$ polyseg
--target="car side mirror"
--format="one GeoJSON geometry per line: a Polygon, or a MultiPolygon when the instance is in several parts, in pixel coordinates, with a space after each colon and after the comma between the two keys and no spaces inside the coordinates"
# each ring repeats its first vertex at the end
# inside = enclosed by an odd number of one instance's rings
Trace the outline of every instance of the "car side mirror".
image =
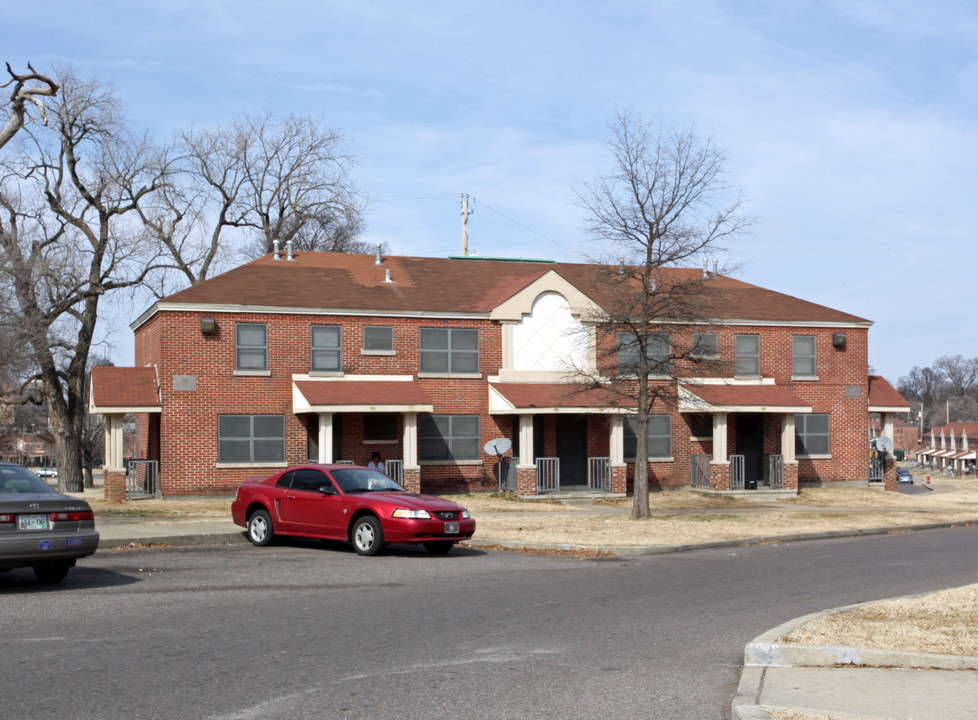
{"type": "Polygon", "coordinates": [[[330,485],[324,485],[319,488],[319,492],[325,495],[334,495],[338,494],[334,486],[330,485]]]}

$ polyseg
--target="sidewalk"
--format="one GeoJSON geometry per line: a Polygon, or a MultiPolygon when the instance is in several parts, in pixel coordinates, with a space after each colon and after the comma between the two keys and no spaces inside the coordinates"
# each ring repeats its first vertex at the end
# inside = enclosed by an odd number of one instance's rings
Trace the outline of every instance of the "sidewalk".
{"type": "Polygon", "coordinates": [[[845,647],[815,647],[778,643],[779,639],[794,629],[824,615],[851,609],[873,603],[865,603],[821,612],[796,619],[762,634],[745,647],[744,666],[737,695],[732,704],[732,719],[737,720],[770,720],[775,709],[809,712],[813,717],[824,718],[828,714],[849,720],[973,720],[978,714],[978,658],[928,653],[899,652],[845,647]]]}

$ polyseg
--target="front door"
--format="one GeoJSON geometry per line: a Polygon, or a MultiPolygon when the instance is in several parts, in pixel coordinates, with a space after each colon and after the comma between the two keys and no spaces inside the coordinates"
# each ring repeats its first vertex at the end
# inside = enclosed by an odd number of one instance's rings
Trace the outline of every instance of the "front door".
{"type": "Polygon", "coordinates": [[[745,414],[737,416],[736,439],[736,454],[744,456],[744,472],[745,488],[755,488],[763,479],[763,416],[759,414],[745,414]]]}
{"type": "Polygon", "coordinates": [[[556,415],[556,453],[559,460],[560,477],[559,482],[561,491],[577,489],[587,489],[587,419],[585,415],[556,415]]]}

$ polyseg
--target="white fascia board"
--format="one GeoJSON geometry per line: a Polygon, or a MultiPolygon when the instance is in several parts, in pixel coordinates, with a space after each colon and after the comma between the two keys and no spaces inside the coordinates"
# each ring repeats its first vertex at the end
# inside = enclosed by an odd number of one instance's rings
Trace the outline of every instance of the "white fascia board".
{"type": "Polygon", "coordinates": [[[331,376],[312,375],[308,373],[296,373],[292,375],[293,382],[297,381],[310,382],[341,382],[345,381],[374,382],[410,382],[415,380],[414,376],[410,375],[353,375],[331,376]]]}
{"type": "Polygon", "coordinates": [[[308,413],[434,413],[433,405],[370,405],[366,404],[358,405],[310,405],[306,403],[303,408],[294,404],[293,414],[308,413]]]}
{"type": "Polygon", "coordinates": [[[450,319],[469,319],[486,320],[490,319],[489,313],[414,310],[406,311],[380,310],[365,308],[290,307],[235,304],[182,303],[159,301],[132,324],[133,329],[147,320],[155,313],[167,311],[184,312],[196,312],[212,314],[254,313],[259,314],[310,315],[360,316],[375,318],[387,317],[392,318],[408,317],[415,318],[450,319]]]}
{"type": "Polygon", "coordinates": [[[870,412],[885,413],[908,413],[911,409],[909,405],[905,406],[869,406],[868,411],[870,412]]]}
{"type": "Polygon", "coordinates": [[[162,406],[90,406],[90,410],[96,414],[109,415],[125,414],[158,413],[162,412],[162,406]]]}

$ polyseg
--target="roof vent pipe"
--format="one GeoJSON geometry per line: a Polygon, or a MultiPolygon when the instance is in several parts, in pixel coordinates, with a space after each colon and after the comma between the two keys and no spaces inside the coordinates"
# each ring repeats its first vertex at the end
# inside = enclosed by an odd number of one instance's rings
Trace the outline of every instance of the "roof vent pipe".
{"type": "Polygon", "coordinates": [[[383,263],[381,250],[382,246],[379,242],[376,246],[376,250],[375,265],[382,265],[383,263]]]}
{"type": "Polygon", "coordinates": [[[620,274],[624,274],[625,272],[625,265],[624,256],[620,256],[620,263],[618,273],[620,274]]]}
{"type": "Polygon", "coordinates": [[[280,260],[280,243],[277,238],[273,240],[273,258],[276,260],[280,260]]]}
{"type": "Polygon", "coordinates": [[[386,269],[386,274],[384,282],[387,283],[391,283],[395,282],[391,279],[391,271],[388,267],[388,269],[386,269]]]}
{"type": "Polygon", "coordinates": [[[702,273],[704,278],[709,276],[708,265],[708,260],[705,256],[703,259],[703,269],[702,273]]]}
{"type": "Polygon", "coordinates": [[[294,261],[293,252],[293,244],[291,239],[286,241],[286,245],[287,261],[294,261]]]}
{"type": "Polygon", "coordinates": [[[718,261],[715,257],[713,260],[713,275],[716,276],[718,275],[718,261]]]}

